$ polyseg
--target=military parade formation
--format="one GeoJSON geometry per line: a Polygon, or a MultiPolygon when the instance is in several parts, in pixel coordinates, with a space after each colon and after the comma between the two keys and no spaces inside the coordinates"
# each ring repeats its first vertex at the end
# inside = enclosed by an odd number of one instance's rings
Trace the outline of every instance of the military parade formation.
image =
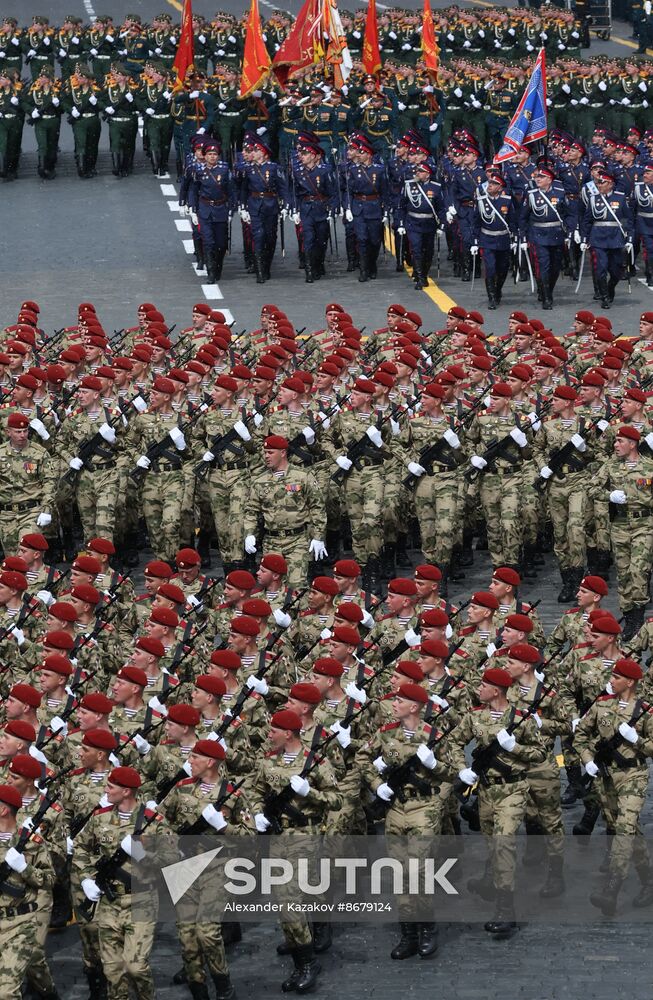
{"type": "MultiPolygon", "coordinates": [[[[653,871],[640,824],[653,748],[653,706],[649,701],[653,618],[647,617],[653,550],[653,436],[649,388],[653,382],[653,312],[642,312],[638,330],[615,330],[609,317],[583,309],[557,334],[520,310],[511,313],[506,330],[489,336],[481,312],[452,306],[441,329],[429,330],[418,313],[395,302],[383,328],[366,331],[337,301],[329,304],[320,329],[298,331],[281,307],[266,304],[258,328],[236,332],[221,313],[197,302],[180,331],[150,302],[140,303],[134,324],[109,336],[93,303],[80,302],[74,322],[47,336],[38,302],[30,298],[2,334],[0,369],[1,696],[0,774],[0,919],[8,961],[0,962],[0,995],[20,998],[23,985],[51,1000],[59,996],[44,951],[47,929],[64,927],[75,916],[90,996],[153,998],[154,920],[133,920],[131,890],[149,867],[177,861],[179,835],[280,835],[296,853],[306,834],[458,835],[462,820],[498,842],[487,867],[468,880],[467,890],[496,904],[485,930],[498,940],[515,934],[516,833],[525,831],[523,864],[542,867],[541,898],[558,899],[565,891],[563,808],[579,808],[573,833],[587,839],[601,817],[609,834],[604,872],[589,898],[598,915],[614,916],[631,864],[640,879],[633,906],[653,906],[653,871]],[[560,570],[562,616],[546,635],[535,602],[524,598],[551,551],[560,570]],[[448,596],[474,562],[476,549],[489,553],[488,582],[456,606],[448,596]],[[563,795],[555,751],[559,737],[567,779],[563,795]]],[[[178,909],[180,968],[174,979],[198,1000],[235,996],[224,946],[240,939],[240,925],[178,909]]],[[[336,946],[329,924],[288,913],[278,951],[293,962],[281,989],[303,993],[316,987],[322,951],[336,946]]],[[[438,950],[437,923],[414,918],[409,898],[400,897],[393,959],[428,958],[438,950]]],[[[193,898],[218,891],[210,880],[193,898]]],[[[372,239],[379,219],[364,215],[372,239]]]]}

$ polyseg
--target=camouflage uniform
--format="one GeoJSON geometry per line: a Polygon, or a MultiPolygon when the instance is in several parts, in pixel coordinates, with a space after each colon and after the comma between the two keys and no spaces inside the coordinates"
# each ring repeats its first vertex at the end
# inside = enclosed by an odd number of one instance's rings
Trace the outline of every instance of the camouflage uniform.
{"type": "MultiPolygon", "coordinates": [[[[18,905],[15,894],[10,895],[0,887],[0,932],[3,944],[3,958],[0,964],[0,995],[7,1000],[22,1000],[21,986],[38,945],[38,905],[43,903],[42,892],[50,889],[54,875],[48,846],[38,834],[33,834],[24,852],[28,865],[22,874],[11,872],[6,882],[22,893],[18,905]]],[[[20,833],[18,829],[6,846],[15,847],[20,833]]],[[[49,918],[49,893],[47,902],[49,918]]]]}
{"type": "Polygon", "coordinates": [[[24,534],[38,530],[35,523],[40,512],[53,513],[57,469],[55,462],[41,446],[28,440],[26,447],[20,451],[15,450],[9,442],[0,445],[0,542],[6,554],[17,552],[19,538],[24,534]]]}

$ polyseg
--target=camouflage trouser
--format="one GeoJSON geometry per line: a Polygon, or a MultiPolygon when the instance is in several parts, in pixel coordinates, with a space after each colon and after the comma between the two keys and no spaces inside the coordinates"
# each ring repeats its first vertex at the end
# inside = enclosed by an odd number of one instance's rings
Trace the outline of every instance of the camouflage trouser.
{"type": "Polygon", "coordinates": [[[102,965],[107,979],[108,1000],[130,1000],[130,986],[138,1000],[155,1000],[154,983],[149,961],[154,939],[155,922],[133,921],[131,909],[131,896],[127,893],[110,903],[104,898],[98,907],[97,918],[102,965]]]}
{"type": "Polygon", "coordinates": [[[124,477],[117,468],[106,470],[99,470],[94,472],[82,471],[78,479],[76,497],[79,510],[84,538],[88,539],[100,536],[113,541],[118,497],[124,492],[124,477]]]}
{"type": "Polygon", "coordinates": [[[37,503],[35,507],[19,511],[0,511],[0,539],[5,555],[16,554],[20,537],[24,534],[37,531],[36,520],[42,508],[37,503]]]}
{"type": "Polygon", "coordinates": [[[27,971],[27,980],[37,993],[54,993],[56,989],[52,975],[45,954],[45,942],[47,937],[52,905],[52,893],[48,891],[39,891],[37,898],[37,910],[35,914],[35,945],[27,971]]]}
{"type": "Polygon", "coordinates": [[[481,831],[485,836],[490,838],[488,846],[492,862],[494,886],[498,890],[513,890],[514,885],[516,858],[516,834],[525,816],[528,796],[528,782],[525,780],[506,785],[479,786],[478,794],[479,816],[481,831]]]}
{"type": "Polygon", "coordinates": [[[609,779],[598,778],[596,782],[598,794],[604,813],[607,827],[614,830],[615,835],[612,840],[610,860],[610,869],[623,878],[627,876],[631,858],[634,856],[635,867],[639,870],[647,869],[650,863],[646,843],[643,837],[639,820],[640,814],[645,802],[648,782],[648,772],[645,764],[644,767],[625,770],[611,769],[609,779]]]}
{"type": "Polygon", "coordinates": [[[209,491],[209,498],[223,562],[232,562],[243,559],[244,551],[243,517],[248,504],[249,490],[247,470],[221,470],[217,468],[210,473],[208,481],[209,491]]]}
{"type": "Polygon", "coordinates": [[[525,819],[539,822],[547,838],[547,850],[550,855],[562,855],[564,847],[564,835],[560,799],[560,772],[554,758],[528,770],[528,783],[529,793],[525,819]]]}
{"type": "Polygon", "coordinates": [[[78,913],[78,907],[87,899],[81,889],[75,887],[73,881],[72,886],[72,899],[76,917],[76,923],[82,946],[82,959],[85,968],[100,968],[102,964],[101,960],[98,925],[96,921],[87,921],[78,913]]]}
{"type": "MultiPolygon", "coordinates": [[[[312,943],[311,929],[307,917],[301,913],[292,913],[292,919],[290,914],[280,921],[286,942],[291,949],[312,943]]],[[[304,856],[302,846],[303,834],[316,838],[320,832],[317,826],[311,824],[299,831],[290,831],[283,838],[283,850],[277,855],[293,862],[296,858],[304,856]]],[[[293,903],[297,901],[295,895],[283,897],[281,893],[279,897],[285,903],[293,903]]]]}
{"type": "Polygon", "coordinates": [[[310,540],[305,533],[297,534],[286,534],[281,530],[273,532],[266,530],[263,546],[263,554],[272,553],[279,553],[284,556],[288,564],[288,571],[287,586],[297,590],[306,584],[309,558],[309,548],[310,540]]]}
{"type": "Polygon", "coordinates": [[[0,964],[0,997],[4,1000],[21,1000],[22,996],[21,985],[37,943],[37,934],[35,914],[31,913],[11,918],[0,917],[0,936],[3,952],[0,964]]]}
{"type": "Polygon", "coordinates": [[[623,612],[638,606],[645,606],[649,599],[649,584],[653,559],[653,517],[644,517],[637,520],[619,516],[611,525],[611,538],[613,554],[616,567],[620,605],[623,612]]]}
{"type": "Polygon", "coordinates": [[[542,519],[542,508],[540,495],[532,488],[532,484],[539,471],[534,463],[525,462],[521,476],[521,498],[522,541],[527,544],[535,544],[537,540],[538,526],[542,519]]]}
{"type": "Polygon", "coordinates": [[[422,551],[427,562],[436,563],[441,566],[450,564],[452,548],[455,543],[459,509],[459,475],[455,472],[443,472],[431,476],[423,475],[418,481],[415,493],[415,511],[419,524],[421,537],[422,551]]]}
{"type": "Polygon", "coordinates": [[[607,552],[610,547],[610,525],[607,505],[602,501],[598,501],[588,498],[586,502],[586,520],[585,533],[587,546],[596,548],[607,552]]]}
{"type": "Polygon", "coordinates": [[[508,474],[484,473],[481,479],[480,498],[486,520],[488,543],[492,563],[495,568],[504,564],[517,565],[519,561],[522,534],[521,515],[522,494],[521,487],[521,476],[519,472],[508,474]]]}
{"type": "Polygon", "coordinates": [[[150,544],[157,558],[172,562],[178,549],[179,528],[185,484],[182,471],[164,471],[156,473],[150,472],[145,479],[142,493],[143,513],[146,521],[150,544]]]}
{"type": "MultiPolygon", "coordinates": [[[[391,857],[396,856],[402,864],[405,860],[405,842],[402,838],[411,837],[411,855],[425,858],[431,854],[429,839],[440,834],[444,812],[444,803],[437,791],[429,797],[407,798],[406,802],[394,801],[387,813],[385,823],[385,833],[388,838],[388,852],[391,857]],[[401,841],[393,842],[393,837],[400,837],[401,841]]],[[[411,897],[407,895],[398,895],[398,908],[401,921],[415,919],[412,915],[411,897]]]]}
{"type": "MultiPolygon", "coordinates": [[[[402,501],[402,492],[400,468],[395,464],[387,463],[385,469],[384,484],[382,542],[396,543],[397,534],[400,524],[399,513],[402,501]]],[[[407,519],[403,524],[404,530],[407,525],[407,519]]]]}
{"type": "Polygon", "coordinates": [[[177,911],[177,928],[182,951],[183,964],[189,983],[203,983],[205,979],[205,964],[212,975],[228,975],[228,969],[220,923],[213,909],[216,905],[216,894],[220,891],[210,867],[181,898],[177,911]]]}
{"type": "Polygon", "coordinates": [[[586,521],[587,479],[581,475],[570,473],[561,480],[551,478],[548,497],[554,535],[554,550],[560,569],[585,567],[586,555],[585,528],[586,521]]]}
{"type": "Polygon", "coordinates": [[[366,830],[366,823],[361,801],[361,792],[362,782],[360,769],[354,759],[349,768],[342,776],[338,775],[338,785],[343,801],[341,809],[329,813],[327,823],[328,830],[331,835],[365,834],[366,830]]]}
{"type": "Polygon", "coordinates": [[[363,566],[371,557],[379,555],[383,542],[382,528],[384,517],[384,487],[383,466],[369,466],[359,470],[353,468],[346,479],[343,491],[343,506],[350,520],[354,556],[363,566]]]}

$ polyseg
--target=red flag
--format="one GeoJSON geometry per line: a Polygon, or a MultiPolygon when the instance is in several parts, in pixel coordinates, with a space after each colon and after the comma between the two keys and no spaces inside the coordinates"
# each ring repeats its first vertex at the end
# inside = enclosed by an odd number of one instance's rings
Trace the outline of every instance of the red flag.
{"type": "Polygon", "coordinates": [[[194,62],[194,44],[193,25],[192,0],[183,0],[183,8],[181,28],[179,43],[176,55],[174,60],[173,67],[177,74],[178,82],[183,83],[189,68],[193,66],[194,62]]]}
{"type": "Polygon", "coordinates": [[[321,45],[321,10],[319,0],[305,0],[292,29],[274,57],[272,64],[273,70],[281,86],[285,88],[288,79],[298,71],[312,65],[318,60],[317,47],[321,45]]]}
{"type": "Polygon", "coordinates": [[[378,27],[375,0],[368,0],[368,9],[366,21],[362,57],[364,67],[367,74],[376,75],[380,70],[382,65],[379,47],[378,36],[378,27]]]}
{"type": "Polygon", "coordinates": [[[432,74],[437,77],[439,66],[439,49],[436,41],[434,23],[430,4],[430,0],[424,0],[424,6],[422,30],[422,58],[427,70],[432,74]]]}
{"type": "Polygon", "coordinates": [[[258,6],[258,0],[252,0],[246,26],[240,90],[240,98],[248,97],[254,90],[260,89],[260,85],[270,70],[271,60],[263,39],[258,6]]]}

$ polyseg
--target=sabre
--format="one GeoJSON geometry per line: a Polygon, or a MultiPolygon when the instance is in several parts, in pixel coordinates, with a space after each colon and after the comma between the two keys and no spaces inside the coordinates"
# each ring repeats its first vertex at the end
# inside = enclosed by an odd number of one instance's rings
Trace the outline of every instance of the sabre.
{"type": "Polygon", "coordinates": [[[521,263],[521,257],[522,253],[524,253],[528,269],[531,288],[531,293],[534,294],[535,290],[535,286],[533,272],[528,252],[522,250],[521,243],[519,246],[519,258],[518,262],[521,263]]]}
{"type": "Polygon", "coordinates": [[[439,228],[436,232],[436,245],[437,249],[436,262],[436,275],[439,280],[440,277],[440,253],[441,249],[440,242],[440,232],[439,228]]]}
{"type": "Polygon", "coordinates": [[[475,280],[476,264],[476,256],[472,255],[471,281],[470,289],[470,293],[473,292],[474,284],[475,280]]]}
{"type": "Polygon", "coordinates": [[[577,294],[579,290],[581,284],[583,273],[585,258],[586,254],[586,250],[581,251],[581,256],[579,270],[579,275],[577,283],[575,287],[575,294],[577,294]]]}
{"type": "Polygon", "coordinates": [[[282,258],[285,257],[285,235],[284,218],[283,213],[279,215],[280,237],[280,241],[282,254],[282,258]]]}

